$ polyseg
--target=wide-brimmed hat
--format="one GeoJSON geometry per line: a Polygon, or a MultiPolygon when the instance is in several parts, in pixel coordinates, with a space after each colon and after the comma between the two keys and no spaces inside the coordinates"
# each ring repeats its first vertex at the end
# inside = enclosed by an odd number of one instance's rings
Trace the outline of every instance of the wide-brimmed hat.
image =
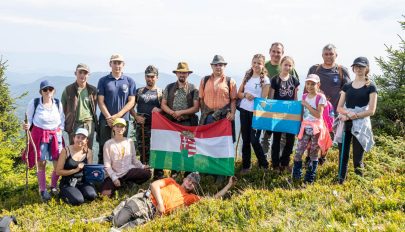
{"type": "Polygon", "coordinates": [[[119,124],[125,126],[128,124],[126,123],[125,119],[121,118],[116,118],[113,123],[112,125],[114,126],[119,124]]]}
{"type": "Polygon", "coordinates": [[[193,182],[197,184],[199,184],[201,179],[201,178],[198,172],[193,172],[189,174],[188,174],[186,178],[187,178],[193,182]]]}
{"type": "Polygon", "coordinates": [[[305,82],[308,81],[312,81],[316,83],[319,83],[320,81],[320,77],[316,74],[310,74],[306,77],[305,82]]]}
{"type": "Polygon", "coordinates": [[[79,63],[76,68],[76,71],[81,70],[87,71],[89,74],[90,70],[89,66],[83,63],[79,63]]]}
{"type": "Polygon", "coordinates": [[[177,66],[177,69],[172,71],[174,72],[172,73],[180,72],[184,72],[191,73],[194,71],[189,70],[189,67],[187,63],[185,62],[179,62],[177,66]]]}
{"type": "Polygon", "coordinates": [[[51,87],[54,88],[54,87],[53,83],[52,85],[50,81],[46,80],[45,80],[41,82],[40,85],[40,90],[41,90],[47,87],[51,87]]]}
{"type": "Polygon", "coordinates": [[[227,61],[226,63],[224,59],[221,55],[215,55],[211,63],[210,63],[211,65],[222,64],[227,65],[227,61]]]}
{"type": "Polygon", "coordinates": [[[158,76],[158,70],[155,66],[151,65],[149,65],[145,70],[145,75],[148,76],[156,76],[154,75],[158,76]]]}
{"type": "Polygon", "coordinates": [[[83,128],[79,128],[75,131],[75,135],[81,134],[87,137],[88,137],[88,133],[89,134],[87,129],[83,128]]]}
{"type": "Polygon", "coordinates": [[[113,54],[110,59],[110,62],[115,61],[120,61],[124,62],[124,57],[120,54],[113,54]]]}
{"type": "Polygon", "coordinates": [[[359,57],[354,60],[352,65],[350,66],[356,66],[354,65],[359,66],[365,67],[369,66],[369,62],[367,58],[365,57],[359,57]]]}

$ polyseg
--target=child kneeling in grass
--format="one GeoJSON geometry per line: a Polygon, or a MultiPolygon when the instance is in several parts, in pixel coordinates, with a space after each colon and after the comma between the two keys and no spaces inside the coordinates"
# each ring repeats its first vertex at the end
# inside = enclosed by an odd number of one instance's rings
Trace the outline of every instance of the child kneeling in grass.
{"type": "Polygon", "coordinates": [[[303,95],[302,103],[303,107],[303,116],[300,131],[298,135],[298,144],[294,160],[294,164],[292,174],[293,179],[297,180],[301,179],[302,173],[302,157],[309,144],[309,153],[310,161],[308,164],[307,170],[304,181],[308,183],[313,183],[315,179],[318,162],[318,156],[319,150],[326,151],[332,144],[328,129],[323,120],[323,109],[327,102],[325,95],[319,93],[320,85],[320,79],[318,75],[314,74],[309,74],[305,81],[305,86],[307,93],[303,95]]]}

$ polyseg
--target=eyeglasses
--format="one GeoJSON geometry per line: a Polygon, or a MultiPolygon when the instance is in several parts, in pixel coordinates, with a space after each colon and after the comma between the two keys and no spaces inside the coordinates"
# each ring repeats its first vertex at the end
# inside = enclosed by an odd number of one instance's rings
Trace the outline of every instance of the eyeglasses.
{"type": "Polygon", "coordinates": [[[52,87],[46,87],[42,89],[43,92],[47,92],[50,91],[51,92],[55,89],[52,87]]]}
{"type": "Polygon", "coordinates": [[[123,61],[113,61],[111,62],[115,65],[119,65],[123,63],[123,61]]]}
{"type": "Polygon", "coordinates": [[[87,74],[89,72],[85,70],[79,70],[78,73],[81,74],[87,74]]]}
{"type": "Polygon", "coordinates": [[[217,66],[221,67],[226,65],[219,63],[218,64],[214,64],[212,65],[217,67],[217,66]]]}

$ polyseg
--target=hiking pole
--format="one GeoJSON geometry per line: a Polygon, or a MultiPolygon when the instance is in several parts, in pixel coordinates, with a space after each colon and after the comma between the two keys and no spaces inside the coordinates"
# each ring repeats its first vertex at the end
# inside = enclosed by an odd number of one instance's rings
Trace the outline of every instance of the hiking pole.
{"type": "Polygon", "coordinates": [[[343,161],[344,152],[345,142],[345,136],[346,132],[344,127],[343,129],[342,142],[342,147],[340,156],[339,171],[339,183],[342,178],[343,161]]]}
{"type": "MultiPolygon", "coordinates": [[[[26,148],[25,153],[26,163],[25,184],[25,194],[28,190],[28,178],[29,162],[28,158],[29,150],[30,141],[29,137],[28,130],[26,130],[26,148]]],[[[24,122],[26,124],[28,124],[28,118],[27,113],[25,113],[25,117],[24,122]]]]}
{"type": "Polygon", "coordinates": [[[241,135],[241,131],[240,129],[238,136],[237,142],[235,150],[235,163],[238,157],[238,147],[241,135]]]}

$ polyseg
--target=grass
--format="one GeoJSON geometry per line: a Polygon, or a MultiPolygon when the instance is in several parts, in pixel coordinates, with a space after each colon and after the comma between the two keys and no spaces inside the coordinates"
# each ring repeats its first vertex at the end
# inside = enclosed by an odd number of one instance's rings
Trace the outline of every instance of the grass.
{"type": "MultiPolygon", "coordinates": [[[[239,178],[237,185],[229,193],[223,201],[207,198],[187,208],[180,209],[171,214],[132,230],[137,231],[325,231],[405,231],[405,162],[404,141],[388,137],[377,137],[377,147],[365,155],[365,164],[364,177],[355,176],[351,165],[347,181],[343,186],[336,183],[338,156],[336,149],[331,151],[327,162],[319,168],[317,181],[312,185],[306,186],[301,183],[291,181],[290,175],[286,173],[280,175],[272,171],[264,171],[254,167],[250,174],[239,178]]],[[[20,225],[12,227],[13,231],[108,231],[111,225],[107,223],[83,223],[80,219],[109,215],[114,207],[122,200],[137,192],[138,188],[122,190],[111,199],[104,198],[75,208],[53,198],[49,203],[40,203],[34,173],[30,172],[30,183],[28,192],[24,192],[24,168],[18,167],[15,173],[5,180],[0,180],[0,215],[15,215],[20,225]],[[75,222],[71,223],[72,218],[75,222]]],[[[202,181],[200,193],[206,196],[213,195],[221,186],[215,186],[213,177],[205,177],[202,181]]],[[[237,162],[236,172],[241,168],[237,162]]],[[[139,188],[147,188],[146,184],[139,188]]]]}

